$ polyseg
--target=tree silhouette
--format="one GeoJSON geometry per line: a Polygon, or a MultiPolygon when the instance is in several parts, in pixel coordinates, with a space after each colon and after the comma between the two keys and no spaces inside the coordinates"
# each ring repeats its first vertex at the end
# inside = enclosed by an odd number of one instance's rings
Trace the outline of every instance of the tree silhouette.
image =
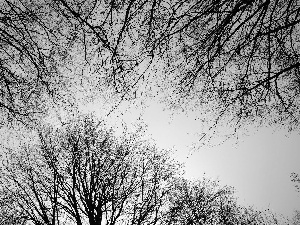
{"type": "Polygon", "coordinates": [[[289,224],[289,222],[286,218],[282,218],[278,215],[276,215],[269,211],[268,212],[258,211],[251,207],[247,207],[239,205],[234,195],[234,188],[227,186],[222,186],[216,181],[211,180],[204,177],[202,180],[190,181],[183,178],[177,179],[169,196],[169,210],[164,221],[164,224],[169,225],[186,225],[199,224],[203,225],[210,224],[230,225],[237,224],[289,224]]]}
{"type": "Polygon", "coordinates": [[[176,165],[171,163],[166,155],[158,152],[154,147],[136,139],[130,138],[119,140],[113,138],[112,134],[103,130],[97,131],[94,122],[86,120],[72,127],[67,128],[64,132],[52,131],[41,133],[41,144],[32,148],[23,148],[22,152],[18,153],[14,150],[8,156],[8,161],[1,180],[2,195],[9,199],[13,199],[13,202],[3,201],[3,205],[8,208],[8,212],[14,212],[12,220],[41,224],[88,224],[92,225],[101,224],[159,224],[162,218],[169,188],[170,182],[176,171],[176,165]]]}
{"type": "Polygon", "coordinates": [[[217,224],[238,224],[239,209],[233,197],[233,190],[229,187],[222,187],[216,182],[204,178],[204,180],[192,182],[184,179],[178,179],[170,196],[170,211],[166,220],[168,224],[217,224]]]}
{"type": "Polygon", "coordinates": [[[254,208],[238,205],[232,187],[226,186],[222,187],[218,182],[205,178],[195,181],[189,181],[181,176],[179,164],[171,160],[168,152],[157,149],[140,138],[138,134],[128,134],[120,138],[116,138],[111,130],[107,130],[99,123],[89,117],[85,117],[73,123],[56,129],[45,127],[40,131],[38,144],[24,146],[19,149],[7,149],[2,158],[0,185],[0,224],[16,224],[52,225],[64,224],[89,225],[108,224],[158,224],[162,225],[189,224],[289,224],[270,211],[264,212],[255,210],[254,208]]]}
{"type": "Polygon", "coordinates": [[[35,110],[41,109],[33,99],[40,99],[42,89],[49,93],[55,93],[62,81],[67,81],[63,75],[67,68],[78,75],[75,68],[83,72],[86,65],[96,77],[97,73],[101,78],[99,85],[111,85],[122,100],[135,98],[137,89],[150,81],[145,72],[155,62],[163,62],[164,69],[155,76],[159,80],[162,74],[168,78],[161,82],[163,87],[172,91],[169,97],[172,102],[180,102],[192,98],[203,104],[214,101],[220,116],[229,115],[240,125],[242,121],[261,119],[265,121],[281,123],[288,122],[291,128],[298,125],[298,111],[299,81],[298,42],[299,6],[296,0],[287,0],[183,1],[152,0],[138,1],[98,1],[94,0],[76,1],[57,0],[33,1],[22,0],[14,1],[6,0],[1,5],[1,62],[2,80],[1,109],[7,114],[25,116],[35,110]]]}
{"type": "MultiPolygon", "coordinates": [[[[210,101],[215,100],[220,116],[229,112],[238,125],[245,120],[262,119],[271,122],[283,123],[288,120],[290,127],[297,126],[298,118],[294,112],[298,112],[299,82],[298,42],[299,6],[296,0],[278,0],[194,1],[165,1],[161,0],[131,1],[85,1],[79,7],[64,0],[59,0],[66,11],[95,37],[101,45],[101,49],[108,54],[110,72],[106,74],[109,81],[122,96],[129,95],[143,82],[147,82],[144,73],[135,74],[135,69],[145,61],[164,61],[164,67],[165,74],[174,86],[170,98],[180,103],[190,96],[205,104],[210,101]]],[[[163,87],[170,88],[169,81],[163,87]]]]}
{"type": "Polygon", "coordinates": [[[187,94],[192,90],[199,93],[195,96],[202,101],[207,102],[208,93],[215,92],[214,96],[220,104],[221,112],[231,111],[238,122],[244,119],[261,118],[268,120],[272,112],[276,114],[275,118],[280,121],[288,120],[291,125],[297,125],[298,119],[294,111],[298,112],[299,84],[299,67],[297,47],[298,43],[297,36],[297,26],[299,22],[299,7],[296,1],[209,1],[204,3],[198,1],[183,12],[178,10],[187,19],[177,29],[168,32],[164,31],[165,35],[173,35],[177,44],[175,54],[169,59],[173,62],[178,62],[180,92],[187,94]],[[180,60],[181,56],[186,60],[180,60]]]}
{"type": "Polygon", "coordinates": [[[50,4],[33,1],[2,1],[0,7],[1,10],[0,15],[0,70],[1,76],[0,83],[1,87],[0,108],[4,119],[10,116],[22,120],[31,116],[31,114],[42,111],[42,107],[38,106],[43,104],[43,93],[53,94],[55,81],[58,77],[58,70],[55,64],[55,57],[57,57],[54,47],[55,46],[59,49],[58,41],[59,30],[54,31],[56,24],[53,18],[57,15],[53,15],[50,4]],[[52,20],[52,24],[47,21],[52,20]]]}

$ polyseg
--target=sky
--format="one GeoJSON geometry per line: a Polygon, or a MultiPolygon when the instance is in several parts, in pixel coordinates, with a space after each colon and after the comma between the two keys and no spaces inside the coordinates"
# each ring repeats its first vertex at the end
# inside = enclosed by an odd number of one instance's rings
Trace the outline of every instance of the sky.
{"type": "Polygon", "coordinates": [[[175,115],[170,120],[170,116],[159,104],[154,104],[145,111],[144,119],[148,127],[148,131],[160,147],[167,148],[173,148],[177,150],[175,156],[177,160],[185,163],[186,173],[186,178],[195,179],[203,177],[203,174],[214,179],[219,179],[221,184],[233,186],[236,190],[236,193],[240,203],[248,205],[253,205],[261,209],[269,209],[287,216],[292,216],[295,209],[300,210],[300,193],[297,193],[293,183],[291,182],[290,175],[293,172],[300,173],[300,140],[299,136],[296,132],[292,133],[282,130],[275,130],[270,127],[253,128],[249,127],[247,134],[241,134],[238,140],[233,138],[223,142],[224,137],[215,137],[211,144],[198,143],[201,125],[196,123],[193,114],[180,113],[175,115]]]}
{"type": "MultiPolygon", "coordinates": [[[[240,204],[247,206],[253,206],[260,210],[270,210],[288,217],[292,217],[295,210],[300,210],[300,194],[296,190],[290,176],[292,172],[300,173],[300,137],[298,132],[289,132],[280,128],[268,127],[252,127],[250,126],[243,130],[238,131],[238,140],[235,135],[227,140],[222,135],[222,129],[226,134],[226,127],[219,127],[220,132],[214,136],[209,142],[200,139],[205,128],[201,120],[197,120],[199,112],[195,111],[191,112],[174,112],[165,108],[163,104],[152,99],[142,106],[135,104],[131,104],[124,103],[119,105],[118,109],[109,115],[108,124],[112,126],[116,129],[120,128],[120,134],[125,123],[127,127],[141,123],[147,126],[146,131],[146,136],[150,139],[160,148],[169,149],[174,149],[173,156],[176,160],[185,164],[185,177],[189,179],[200,179],[204,176],[213,179],[219,179],[222,185],[228,185],[234,187],[240,204]]],[[[84,106],[85,112],[92,112],[100,116],[104,112],[99,108],[100,102],[84,106]]]]}

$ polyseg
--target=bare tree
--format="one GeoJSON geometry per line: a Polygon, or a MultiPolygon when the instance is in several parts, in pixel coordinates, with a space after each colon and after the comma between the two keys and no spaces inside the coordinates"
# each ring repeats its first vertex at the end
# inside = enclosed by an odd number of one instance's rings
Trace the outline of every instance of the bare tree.
{"type": "Polygon", "coordinates": [[[21,153],[11,152],[4,171],[1,185],[3,194],[13,201],[5,205],[15,213],[13,219],[26,221],[35,224],[76,224],[80,225],[87,224],[158,224],[162,218],[169,188],[170,182],[176,171],[175,164],[172,164],[166,155],[159,152],[154,147],[135,139],[123,139],[119,142],[108,132],[101,130],[96,131],[91,121],[86,121],[74,128],[68,128],[63,132],[52,131],[41,135],[41,144],[32,148],[24,148],[21,153]]]}
{"type": "Polygon", "coordinates": [[[54,87],[59,76],[55,58],[55,53],[54,45],[59,50],[59,32],[56,28],[55,12],[51,8],[49,2],[29,1],[2,1],[0,5],[0,72],[1,76],[0,81],[1,88],[0,107],[4,120],[8,117],[13,117],[24,122],[29,117],[34,113],[43,112],[43,102],[46,100],[42,97],[44,93],[53,94],[56,87],[54,87]]]}
{"type": "Polygon", "coordinates": [[[170,96],[171,101],[181,103],[190,98],[196,99],[201,105],[214,100],[220,116],[231,116],[237,125],[244,121],[260,119],[264,121],[282,123],[288,120],[291,128],[298,125],[298,118],[295,112],[299,112],[298,101],[299,96],[298,45],[299,6],[296,0],[287,0],[183,1],[155,0],[136,1],[132,0],[124,1],[98,1],[94,0],[76,1],[58,0],[30,1],[24,0],[12,1],[6,0],[1,5],[1,47],[2,55],[1,62],[2,86],[1,109],[10,114],[23,116],[39,108],[33,97],[40,100],[40,94],[43,89],[52,94],[63,79],[59,76],[65,72],[62,68],[72,63],[71,68],[78,67],[82,74],[86,65],[93,74],[97,74],[101,77],[100,85],[111,84],[120,95],[120,101],[137,96],[136,92],[142,83],[147,83],[149,77],[138,70],[149,68],[153,62],[164,61],[165,65],[164,72],[169,81],[164,86],[174,91],[170,96]]]}
{"type": "Polygon", "coordinates": [[[121,100],[131,96],[131,92],[144,75],[137,72],[138,66],[150,58],[149,66],[152,58],[143,49],[140,41],[141,37],[137,35],[139,26],[135,27],[137,21],[141,21],[145,11],[152,2],[118,1],[96,1],[92,0],[84,1],[48,0],[41,1],[16,0],[5,0],[0,5],[0,41],[1,61],[0,65],[1,73],[1,90],[0,109],[5,116],[2,118],[12,117],[22,121],[36,113],[44,112],[47,107],[47,95],[59,100],[60,94],[70,90],[67,86],[75,83],[70,79],[83,81],[86,75],[85,68],[88,68],[89,72],[104,79],[95,81],[101,86],[111,84],[117,93],[121,93],[121,100]]]}
{"type": "MultiPolygon", "coordinates": [[[[254,0],[246,1],[242,0],[230,1],[170,1],[166,0],[126,1],[83,1],[81,5],[72,4],[64,0],[58,0],[62,7],[66,11],[86,29],[86,33],[92,34],[103,51],[107,53],[110,71],[107,77],[109,81],[116,88],[117,92],[124,93],[123,97],[138,86],[139,82],[148,82],[143,74],[134,74],[135,69],[144,61],[163,60],[165,64],[165,73],[174,86],[170,98],[180,103],[190,97],[198,100],[199,104],[215,101],[220,115],[231,115],[237,125],[246,120],[260,119],[264,121],[282,123],[289,121],[290,128],[298,125],[298,118],[294,112],[298,112],[299,84],[298,40],[299,8],[298,2],[294,0],[254,0]]],[[[164,85],[170,89],[170,83],[164,85]]]]}
{"type": "Polygon", "coordinates": [[[192,182],[180,177],[178,165],[171,160],[168,154],[158,150],[139,138],[136,134],[117,139],[113,136],[112,132],[100,127],[92,120],[86,118],[80,121],[58,129],[44,128],[40,135],[40,141],[38,145],[24,146],[19,152],[15,149],[8,149],[1,168],[0,189],[0,224],[33,224],[38,225],[73,224],[82,225],[89,224],[93,225],[104,224],[196,224],[289,224],[281,218],[269,211],[263,212],[250,207],[245,207],[238,205],[232,187],[220,186],[218,182],[206,178],[192,182]]]}
{"type": "Polygon", "coordinates": [[[228,225],[239,224],[243,225],[250,224],[288,224],[288,220],[277,215],[270,211],[262,211],[256,210],[252,207],[247,207],[239,205],[235,196],[234,195],[234,188],[227,186],[222,187],[218,182],[205,178],[202,179],[204,180],[190,181],[180,178],[175,183],[169,197],[169,205],[168,212],[165,217],[164,224],[172,225],[181,224],[191,225],[194,224],[200,224],[204,225],[209,224],[217,224],[228,225]]]}
{"type": "Polygon", "coordinates": [[[154,54],[146,43],[153,37],[152,27],[152,23],[154,12],[158,10],[157,6],[161,3],[154,1],[136,1],[132,0],[126,1],[98,1],[94,0],[76,1],[57,0],[56,2],[62,14],[67,15],[76,23],[78,23],[82,31],[85,56],[85,60],[89,62],[95,72],[105,74],[105,80],[104,85],[113,86],[116,93],[121,95],[121,100],[132,99],[132,93],[140,86],[142,82],[147,82],[145,75],[146,68],[142,70],[145,72],[137,72],[142,67],[149,68],[154,58],[154,54]],[[97,61],[90,59],[96,59],[92,57],[97,57],[97,61]]]}
{"type": "Polygon", "coordinates": [[[169,56],[165,58],[170,66],[170,77],[175,73],[178,86],[176,92],[185,98],[189,95],[197,99],[200,104],[215,100],[220,110],[220,115],[231,112],[236,122],[241,122],[245,119],[249,120],[259,118],[272,122],[283,123],[288,120],[291,127],[298,125],[299,104],[299,76],[298,47],[299,43],[298,36],[299,12],[300,8],[298,2],[293,0],[231,1],[211,1],[181,1],[173,4],[165,18],[165,26],[161,28],[160,36],[153,43],[153,48],[160,44],[169,46],[164,50],[169,56]]]}
{"type": "Polygon", "coordinates": [[[204,179],[203,181],[197,181],[193,182],[183,179],[179,179],[174,186],[173,192],[170,196],[170,204],[169,213],[165,224],[185,224],[189,225],[194,224],[237,224],[238,208],[233,197],[233,189],[229,187],[221,187],[216,181],[212,181],[208,179],[204,179]]]}

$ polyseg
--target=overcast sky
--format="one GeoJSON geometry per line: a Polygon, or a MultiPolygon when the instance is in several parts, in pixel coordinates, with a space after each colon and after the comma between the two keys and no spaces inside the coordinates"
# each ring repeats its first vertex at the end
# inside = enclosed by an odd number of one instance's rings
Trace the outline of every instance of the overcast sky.
{"type": "MultiPolygon", "coordinates": [[[[239,202],[245,205],[252,205],[261,210],[269,209],[287,216],[292,216],[296,209],[300,210],[300,193],[297,193],[293,183],[291,182],[290,173],[295,172],[300,173],[300,140],[299,135],[295,132],[289,133],[285,130],[265,127],[257,128],[249,127],[245,130],[241,130],[238,141],[234,136],[223,143],[225,138],[222,135],[222,130],[226,132],[226,127],[219,127],[220,133],[215,135],[209,143],[205,143],[205,141],[199,141],[204,128],[197,112],[179,112],[173,113],[165,109],[164,105],[160,104],[155,101],[149,101],[141,111],[139,103],[130,105],[126,103],[121,104],[118,109],[109,116],[108,120],[110,124],[116,128],[121,126],[122,123],[130,127],[135,124],[142,122],[147,125],[147,136],[153,139],[156,144],[161,148],[171,148],[177,151],[172,155],[178,160],[185,163],[186,167],[186,178],[195,179],[205,176],[215,179],[219,179],[222,185],[228,185],[233,186],[236,190],[236,194],[239,202]]],[[[93,105],[89,105],[85,107],[85,111],[93,111],[98,115],[103,114],[103,107],[99,108],[99,102],[93,105]]]]}
{"type": "Polygon", "coordinates": [[[232,185],[236,188],[237,194],[241,203],[245,204],[254,205],[262,209],[270,209],[285,215],[291,216],[296,208],[300,211],[300,193],[297,193],[293,183],[291,182],[290,175],[293,171],[300,173],[300,139],[298,133],[289,133],[283,130],[279,130],[275,131],[271,128],[249,129],[248,135],[241,135],[238,141],[234,138],[223,143],[222,136],[213,140],[217,146],[212,143],[206,146],[205,143],[201,143],[197,142],[200,125],[195,122],[195,115],[177,114],[172,119],[168,119],[167,112],[162,110],[158,105],[154,105],[145,112],[145,120],[149,126],[148,131],[157,142],[159,146],[169,148],[174,145],[178,151],[176,158],[186,164],[186,176],[189,178],[201,178],[204,172],[206,176],[214,178],[219,178],[222,184],[232,185]]]}

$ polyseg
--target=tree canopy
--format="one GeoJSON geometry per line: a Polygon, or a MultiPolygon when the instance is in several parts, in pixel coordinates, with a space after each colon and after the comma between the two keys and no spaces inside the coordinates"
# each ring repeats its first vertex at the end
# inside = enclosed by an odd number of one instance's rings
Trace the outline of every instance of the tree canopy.
{"type": "Polygon", "coordinates": [[[296,0],[285,0],[185,1],[151,0],[106,1],[88,0],[82,1],[50,0],[38,1],[18,0],[12,1],[6,0],[1,5],[1,63],[2,79],[1,110],[14,116],[24,116],[43,109],[36,100],[43,100],[42,93],[57,94],[70,84],[70,75],[82,81],[86,76],[85,67],[96,78],[94,87],[112,86],[121,101],[136,98],[137,91],[147,91],[139,88],[150,82],[150,76],[146,74],[147,69],[163,88],[169,90],[168,95],[170,106],[187,102],[193,106],[206,104],[212,100],[220,116],[230,117],[238,125],[246,121],[254,121],[286,124],[291,128],[298,127],[299,102],[299,80],[298,43],[299,5],[296,0]],[[153,69],[158,63],[164,68],[158,72],[153,69]]]}
{"type": "Polygon", "coordinates": [[[85,120],[78,123],[76,127],[68,127],[64,130],[45,130],[40,135],[40,142],[39,146],[23,147],[19,152],[15,149],[7,153],[7,160],[2,171],[1,186],[1,193],[2,211],[1,224],[7,220],[9,225],[12,221],[28,223],[50,225],[61,224],[94,225],[103,224],[157,224],[162,218],[171,182],[177,171],[178,166],[171,161],[166,154],[159,152],[156,148],[136,139],[132,136],[118,141],[109,131],[97,130],[92,120],[85,120]]]}
{"type": "Polygon", "coordinates": [[[3,161],[1,168],[0,187],[0,224],[44,225],[67,224],[86,225],[111,224],[149,224],[166,225],[189,224],[283,224],[274,222],[278,217],[272,214],[270,219],[265,212],[258,211],[237,204],[232,187],[223,187],[217,182],[206,178],[192,182],[183,178],[179,163],[172,160],[168,152],[158,148],[139,138],[138,134],[126,134],[122,137],[116,138],[111,130],[107,130],[94,120],[90,118],[85,118],[55,130],[46,126],[40,133],[39,143],[34,145],[27,144],[18,149],[8,149],[2,157],[3,161]]]}

